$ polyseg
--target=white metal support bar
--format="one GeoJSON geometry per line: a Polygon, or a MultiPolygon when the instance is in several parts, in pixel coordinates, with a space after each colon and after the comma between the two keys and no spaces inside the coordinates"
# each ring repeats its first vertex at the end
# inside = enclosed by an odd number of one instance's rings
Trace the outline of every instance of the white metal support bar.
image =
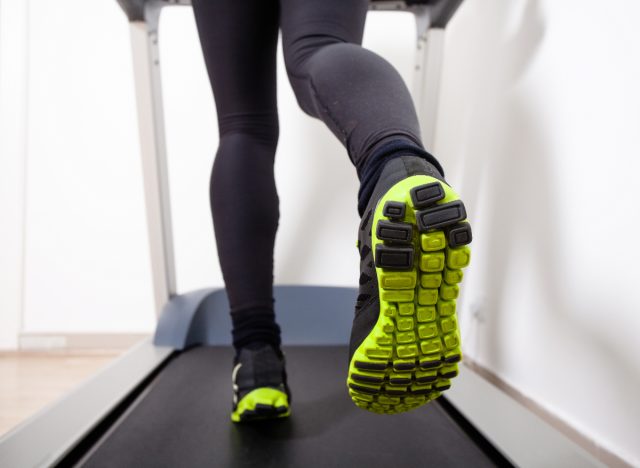
{"type": "Polygon", "coordinates": [[[437,117],[444,47],[444,28],[431,27],[430,9],[426,7],[418,7],[413,10],[416,18],[417,38],[413,84],[413,96],[420,123],[423,143],[427,151],[433,151],[435,142],[435,134],[437,117]]]}
{"type": "Polygon", "coordinates": [[[144,6],[144,21],[130,21],[130,28],[137,102],[140,142],[151,262],[155,309],[158,316],[170,297],[176,293],[176,284],[167,161],[165,139],[158,38],[158,30],[160,7],[151,2],[144,6]]]}

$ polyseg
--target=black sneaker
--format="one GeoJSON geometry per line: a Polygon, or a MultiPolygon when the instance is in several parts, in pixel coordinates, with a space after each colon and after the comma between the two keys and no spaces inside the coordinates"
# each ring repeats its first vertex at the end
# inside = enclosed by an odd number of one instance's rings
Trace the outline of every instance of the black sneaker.
{"type": "Polygon", "coordinates": [[[284,354],[279,350],[266,343],[255,343],[241,349],[240,353],[235,357],[232,378],[234,395],[233,400],[233,410],[231,416],[232,421],[237,422],[286,417],[290,415],[289,408],[291,397],[287,382],[284,354]]]}
{"type": "Polygon", "coordinates": [[[360,293],[357,300],[350,344],[350,362],[347,383],[351,397],[357,406],[378,413],[392,414],[413,409],[437,397],[450,386],[450,379],[458,374],[457,364],[462,357],[456,312],[456,301],[463,276],[462,268],[469,264],[470,250],[466,245],[473,239],[463,203],[433,166],[419,157],[403,156],[391,160],[385,165],[360,224],[358,243],[361,260],[360,293]]]}

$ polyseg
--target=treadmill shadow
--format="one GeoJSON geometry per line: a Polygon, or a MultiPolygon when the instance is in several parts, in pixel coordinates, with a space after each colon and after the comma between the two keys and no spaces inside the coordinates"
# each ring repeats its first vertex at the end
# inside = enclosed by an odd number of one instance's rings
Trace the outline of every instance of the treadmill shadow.
{"type": "Polygon", "coordinates": [[[296,466],[294,459],[290,456],[291,442],[301,439],[313,439],[322,437],[323,433],[333,430],[339,425],[340,420],[349,416],[344,403],[354,406],[350,400],[343,398],[345,391],[335,393],[299,403],[293,400],[291,417],[273,420],[258,421],[247,424],[230,424],[229,438],[230,446],[229,455],[232,468],[244,468],[252,465],[247,463],[248,460],[261,460],[256,466],[296,466]]]}
{"type": "Polygon", "coordinates": [[[482,452],[469,442],[465,435],[449,418],[438,404],[434,403],[414,412],[391,416],[380,416],[355,407],[348,395],[344,381],[346,369],[346,347],[311,347],[287,347],[288,373],[293,395],[291,417],[284,419],[229,425],[229,441],[228,466],[239,468],[250,466],[262,467],[305,466],[347,466],[388,467],[406,463],[415,466],[464,466],[463,459],[474,467],[491,465],[482,452]],[[344,367],[335,364],[344,361],[344,367]]]}
{"type": "MultiPolygon", "coordinates": [[[[349,411],[354,406],[350,399],[345,398],[346,388],[341,391],[336,391],[332,394],[309,401],[297,402],[294,395],[292,402],[291,417],[273,420],[256,421],[246,424],[234,424],[235,431],[232,431],[232,437],[243,443],[252,440],[256,437],[277,440],[289,440],[318,437],[333,427],[340,424],[340,420],[349,417],[349,411]]],[[[232,440],[232,447],[236,441],[236,440],[232,440]]]]}

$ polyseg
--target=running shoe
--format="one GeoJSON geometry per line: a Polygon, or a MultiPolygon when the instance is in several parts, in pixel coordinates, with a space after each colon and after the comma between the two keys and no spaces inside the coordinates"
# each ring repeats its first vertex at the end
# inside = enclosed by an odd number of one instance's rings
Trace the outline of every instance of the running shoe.
{"type": "Polygon", "coordinates": [[[266,343],[257,343],[243,347],[234,359],[234,366],[232,374],[233,390],[233,410],[231,416],[232,421],[239,422],[286,417],[290,415],[290,406],[291,397],[287,382],[284,354],[279,350],[266,343]]]}
{"type": "Polygon", "coordinates": [[[451,379],[458,374],[458,363],[462,358],[460,337],[456,313],[456,301],[463,276],[462,269],[469,264],[472,235],[463,203],[434,167],[422,158],[403,156],[391,160],[385,165],[360,224],[357,244],[360,254],[360,286],[351,336],[347,384],[351,398],[357,406],[376,413],[393,414],[414,409],[436,398],[451,385],[451,379]]]}

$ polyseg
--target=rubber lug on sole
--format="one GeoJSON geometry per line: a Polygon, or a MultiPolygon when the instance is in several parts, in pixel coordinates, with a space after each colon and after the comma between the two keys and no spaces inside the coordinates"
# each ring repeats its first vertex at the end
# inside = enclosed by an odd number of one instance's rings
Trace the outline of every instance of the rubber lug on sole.
{"type": "Polygon", "coordinates": [[[451,247],[457,247],[469,244],[472,242],[472,233],[470,225],[467,223],[461,223],[448,227],[446,230],[446,234],[448,242],[451,247]]]}
{"type": "Polygon", "coordinates": [[[450,202],[417,212],[416,217],[418,228],[422,232],[432,229],[437,229],[449,226],[465,219],[466,217],[466,211],[464,205],[461,200],[455,200],[457,201],[450,202]]]}
{"type": "Polygon", "coordinates": [[[425,208],[434,204],[445,197],[445,193],[443,188],[439,182],[434,182],[414,187],[410,191],[410,196],[414,206],[417,209],[425,208]]]}
{"type": "Polygon", "coordinates": [[[407,223],[379,221],[376,227],[376,235],[380,240],[399,243],[409,243],[412,241],[413,229],[412,225],[407,223]]]}
{"type": "Polygon", "coordinates": [[[391,247],[380,244],[376,245],[375,258],[375,267],[393,270],[410,270],[413,266],[414,249],[411,247],[391,247]]]}
{"type": "Polygon", "coordinates": [[[397,220],[401,220],[405,217],[406,208],[405,204],[401,202],[387,201],[383,209],[383,215],[390,219],[397,220]]]}

